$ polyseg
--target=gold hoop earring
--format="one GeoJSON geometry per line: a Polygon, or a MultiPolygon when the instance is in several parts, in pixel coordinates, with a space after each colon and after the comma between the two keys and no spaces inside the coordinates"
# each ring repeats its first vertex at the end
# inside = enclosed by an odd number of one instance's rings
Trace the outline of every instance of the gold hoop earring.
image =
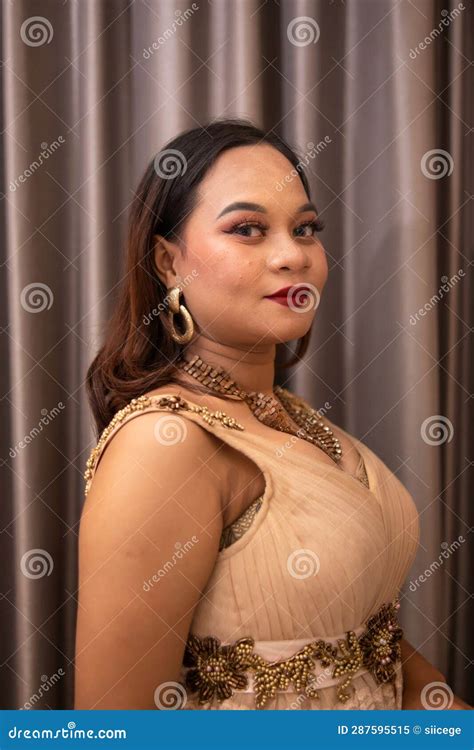
{"type": "Polygon", "coordinates": [[[175,286],[168,290],[167,296],[169,301],[169,307],[168,316],[170,323],[171,331],[171,335],[174,341],[181,344],[189,343],[194,334],[194,325],[192,317],[186,307],[180,303],[179,299],[181,291],[179,287],[175,286]],[[185,324],[185,329],[182,334],[176,329],[174,321],[174,314],[181,314],[185,324]]]}

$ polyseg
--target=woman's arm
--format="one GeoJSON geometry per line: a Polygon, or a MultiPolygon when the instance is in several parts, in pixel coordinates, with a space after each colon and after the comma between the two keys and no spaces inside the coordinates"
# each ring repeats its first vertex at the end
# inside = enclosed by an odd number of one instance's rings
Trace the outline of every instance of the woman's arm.
{"type": "Polygon", "coordinates": [[[195,608],[215,566],[222,527],[222,473],[216,457],[216,437],[188,420],[185,440],[175,444],[157,440],[154,429],[161,415],[145,413],[124,424],[107,446],[93,479],[81,518],[79,540],[79,599],[76,640],[75,683],[75,709],[130,709],[155,710],[161,706],[179,708],[185,698],[184,690],[178,684],[184,650],[195,608]]]}
{"type": "MultiPolygon", "coordinates": [[[[473,708],[453,694],[446,682],[445,676],[429,662],[403,638],[401,642],[403,678],[403,690],[402,709],[409,710],[427,709],[426,702],[429,698],[430,689],[427,688],[423,703],[422,698],[423,689],[431,683],[445,683],[442,706],[446,701],[446,707],[452,710],[459,709],[469,709],[473,708]]],[[[435,687],[434,685],[432,700],[436,701],[435,687]]]]}

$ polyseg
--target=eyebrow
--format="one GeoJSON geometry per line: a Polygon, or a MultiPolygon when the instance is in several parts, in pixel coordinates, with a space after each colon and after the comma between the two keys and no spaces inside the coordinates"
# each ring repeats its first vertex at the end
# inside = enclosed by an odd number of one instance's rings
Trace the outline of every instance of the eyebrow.
{"type": "MultiPolygon", "coordinates": [[[[249,210],[264,213],[268,213],[267,209],[263,206],[259,204],[250,202],[241,201],[230,204],[220,212],[216,218],[217,219],[227,213],[238,210],[249,210]]],[[[316,206],[311,202],[307,202],[297,209],[296,208],[296,213],[301,213],[313,210],[316,214],[317,212],[316,206]]]]}

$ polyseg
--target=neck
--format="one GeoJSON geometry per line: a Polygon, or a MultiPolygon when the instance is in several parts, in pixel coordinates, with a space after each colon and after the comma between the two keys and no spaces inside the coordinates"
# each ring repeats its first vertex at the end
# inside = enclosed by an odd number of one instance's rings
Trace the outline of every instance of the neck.
{"type": "MultiPolygon", "coordinates": [[[[255,391],[262,392],[267,395],[272,394],[274,381],[276,345],[272,344],[260,351],[252,351],[231,346],[224,345],[200,336],[188,346],[184,354],[185,360],[190,361],[196,354],[207,364],[223,369],[238,386],[248,392],[255,391]]],[[[193,382],[194,377],[183,371],[181,375],[193,382]]]]}

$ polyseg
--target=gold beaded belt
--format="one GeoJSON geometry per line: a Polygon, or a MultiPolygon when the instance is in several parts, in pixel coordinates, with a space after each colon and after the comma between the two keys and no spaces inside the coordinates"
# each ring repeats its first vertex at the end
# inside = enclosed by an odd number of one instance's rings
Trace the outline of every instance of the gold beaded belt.
{"type": "Polygon", "coordinates": [[[366,672],[371,673],[377,683],[394,682],[396,675],[396,664],[401,658],[400,641],[404,634],[396,618],[400,605],[397,599],[388,604],[384,604],[362,627],[347,632],[343,637],[281,641],[255,641],[250,637],[243,637],[231,644],[222,644],[220,640],[212,636],[202,637],[193,634],[189,635],[184,655],[181,675],[183,684],[190,694],[197,694],[196,698],[199,704],[211,703],[215,699],[221,702],[229,698],[236,692],[255,693],[255,708],[264,708],[277,692],[301,692],[309,698],[319,698],[318,690],[337,684],[337,698],[344,703],[351,696],[347,689],[355,677],[366,672]],[[325,670],[317,676],[314,669],[317,660],[325,670]],[[293,654],[284,659],[284,651],[292,650],[293,654]]]}

